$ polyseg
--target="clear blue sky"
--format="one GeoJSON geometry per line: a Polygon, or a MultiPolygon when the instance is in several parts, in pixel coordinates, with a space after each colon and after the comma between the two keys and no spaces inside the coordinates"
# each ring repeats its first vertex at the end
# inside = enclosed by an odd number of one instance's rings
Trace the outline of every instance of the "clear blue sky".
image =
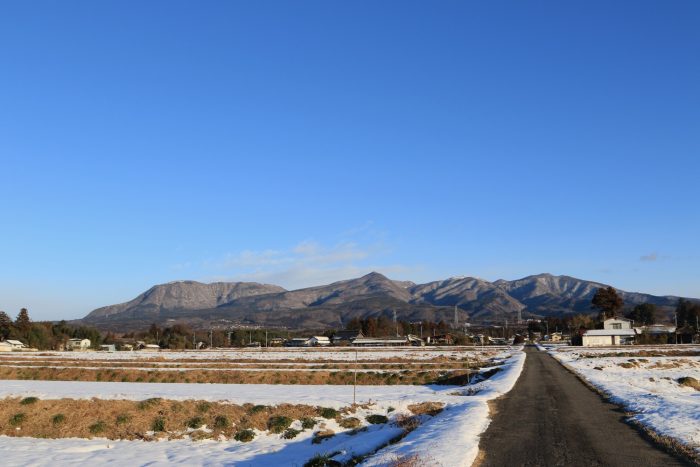
{"type": "Polygon", "coordinates": [[[294,287],[324,283],[377,270],[393,278],[426,281],[458,275],[511,279],[545,271],[610,283],[622,289],[700,297],[700,5],[698,1],[582,1],[415,2],[389,1],[216,1],[7,1],[0,6],[0,308],[14,315],[25,305],[34,319],[77,318],[96,307],[129,299],[154,284],[174,280],[256,280],[294,287]]]}

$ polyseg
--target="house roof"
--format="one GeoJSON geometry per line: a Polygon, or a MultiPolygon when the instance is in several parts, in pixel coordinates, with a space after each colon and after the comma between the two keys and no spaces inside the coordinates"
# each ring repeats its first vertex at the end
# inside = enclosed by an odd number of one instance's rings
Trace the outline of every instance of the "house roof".
{"type": "Polygon", "coordinates": [[[635,334],[634,329],[598,329],[596,330],[587,330],[584,334],[584,336],[634,336],[635,334]]]}
{"type": "Polygon", "coordinates": [[[359,330],[342,330],[334,333],[333,336],[334,339],[346,339],[358,337],[362,337],[363,335],[361,331],[359,330]]]}
{"type": "Polygon", "coordinates": [[[12,345],[20,345],[24,346],[24,343],[20,341],[16,340],[8,340],[4,341],[12,345]]]}
{"type": "Polygon", "coordinates": [[[318,341],[323,341],[330,342],[330,339],[328,337],[324,336],[312,336],[312,338],[317,340],[318,341]]]}
{"type": "Polygon", "coordinates": [[[408,338],[402,337],[396,337],[392,338],[358,338],[353,341],[354,344],[371,343],[385,343],[402,342],[406,342],[408,338]]]}

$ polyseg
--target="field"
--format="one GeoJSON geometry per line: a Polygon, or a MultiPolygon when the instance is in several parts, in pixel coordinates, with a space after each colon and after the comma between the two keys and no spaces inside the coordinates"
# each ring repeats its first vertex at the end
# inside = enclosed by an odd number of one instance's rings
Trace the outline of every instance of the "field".
{"type": "Polygon", "coordinates": [[[684,451],[691,457],[700,458],[700,346],[660,346],[650,347],[640,346],[597,348],[550,346],[545,347],[555,358],[598,390],[610,397],[612,401],[623,406],[628,413],[631,421],[649,432],[651,436],[676,448],[684,451]]]}
{"type": "Polygon", "coordinates": [[[470,465],[477,453],[478,437],[489,425],[488,401],[511,389],[524,364],[524,355],[518,348],[449,348],[360,349],[258,349],[230,351],[172,352],[53,352],[0,354],[0,455],[10,464],[103,463],[167,465],[173,463],[201,465],[302,465],[313,460],[318,465],[399,465],[405,461],[420,465],[470,465]]]}

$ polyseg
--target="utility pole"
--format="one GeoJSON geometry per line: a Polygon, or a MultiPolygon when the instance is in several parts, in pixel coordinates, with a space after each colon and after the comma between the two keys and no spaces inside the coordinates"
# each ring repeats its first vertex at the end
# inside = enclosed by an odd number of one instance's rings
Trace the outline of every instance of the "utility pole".
{"type": "Polygon", "coordinates": [[[397,317],[396,311],[394,308],[393,313],[393,320],[395,325],[396,331],[396,336],[398,337],[399,335],[397,317]]]}
{"type": "Polygon", "coordinates": [[[213,329],[210,329],[210,349],[214,348],[213,347],[213,329]]]}
{"type": "Polygon", "coordinates": [[[193,349],[197,350],[196,349],[196,332],[193,332],[193,349]]]}
{"type": "Polygon", "coordinates": [[[356,349],[354,373],[353,395],[353,408],[356,404],[356,391],[357,375],[358,355],[358,350],[356,349]]]}
{"type": "Polygon", "coordinates": [[[267,349],[268,345],[268,332],[266,328],[265,333],[265,346],[267,349]]]}
{"type": "Polygon", "coordinates": [[[458,329],[459,324],[458,313],[458,308],[456,304],[454,307],[454,328],[457,329],[458,329]]]}

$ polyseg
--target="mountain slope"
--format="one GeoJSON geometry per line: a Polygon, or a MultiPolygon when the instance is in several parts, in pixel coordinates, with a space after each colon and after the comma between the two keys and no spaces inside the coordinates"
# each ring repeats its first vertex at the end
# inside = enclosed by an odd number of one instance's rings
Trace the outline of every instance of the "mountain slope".
{"type": "Polygon", "coordinates": [[[102,307],[93,311],[84,318],[87,321],[115,316],[125,313],[133,314],[142,311],[151,311],[160,309],[173,310],[195,310],[215,307],[244,297],[279,292],[286,290],[278,286],[254,283],[238,282],[229,283],[221,282],[206,284],[193,281],[178,281],[165,284],[157,285],[130,301],[120,304],[102,307]]]}
{"type": "MultiPolygon", "coordinates": [[[[394,281],[374,272],[361,277],[320,286],[288,291],[278,286],[244,282],[204,284],[192,281],[175,282],[156,286],[128,302],[96,309],[81,321],[101,328],[117,330],[139,329],[153,322],[163,323],[172,320],[185,321],[194,326],[208,327],[213,322],[248,325],[282,326],[300,329],[341,327],[350,319],[382,316],[412,321],[424,320],[452,322],[456,306],[459,322],[512,322],[520,317],[564,316],[575,313],[593,313],[590,304],[596,290],[606,284],[562,276],[539,274],[511,281],[501,280],[492,282],[470,277],[453,278],[421,284],[404,281],[394,281]]],[[[651,295],[618,290],[628,308],[640,303],[654,303],[667,313],[676,305],[677,297],[651,295]]]]}

